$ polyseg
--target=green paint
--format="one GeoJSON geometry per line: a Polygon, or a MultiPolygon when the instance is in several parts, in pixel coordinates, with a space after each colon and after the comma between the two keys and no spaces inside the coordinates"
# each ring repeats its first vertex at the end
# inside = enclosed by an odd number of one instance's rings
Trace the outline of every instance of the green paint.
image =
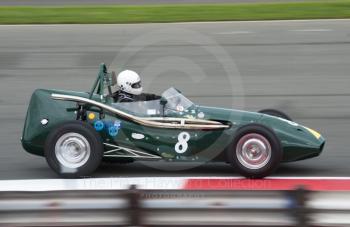
{"type": "MultiPolygon", "coordinates": [[[[252,123],[258,123],[273,129],[278,138],[281,142],[284,154],[283,162],[300,160],[316,156],[321,153],[321,146],[324,142],[324,138],[321,137],[318,139],[304,127],[295,123],[278,118],[258,113],[242,111],[230,109],[200,106],[192,106],[196,113],[204,112],[204,119],[219,121],[231,125],[231,127],[226,129],[212,130],[193,130],[159,128],[144,126],[139,124],[122,118],[112,113],[105,112],[104,121],[120,121],[121,127],[116,137],[111,136],[105,131],[101,131],[100,134],[104,142],[146,152],[152,154],[161,156],[164,160],[179,161],[226,161],[226,152],[234,150],[230,145],[235,135],[236,130],[240,127],[252,123]],[[186,142],[188,146],[185,152],[180,154],[176,152],[175,146],[179,141],[179,134],[184,132],[189,133],[190,139],[186,142]],[[136,139],[131,135],[135,133],[145,137],[136,139]]],[[[101,101],[100,94],[91,94],[83,92],[38,89],[33,94],[28,109],[23,132],[22,143],[25,150],[33,154],[43,156],[44,154],[43,147],[47,136],[54,127],[67,121],[76,119],[76,114],[73,109],[76,108],[76,103],[68,101],[55,100],[50,97],[54,93],[59,94],[72,95],[87,98],[91,97],[96,101],[101,101]],[[45,125],[40,124],[42,119],[48,119],[49,123],[45,125]]],[[[99,115],[99,110],[92,106],[86,106],[89,113],[94,112],[97,118],[99,115]]],[[[95,86],[98,87],[104,77],[99,74],[95,86]]],[[[104,104],[111,105],[111,99],[101,99],[104,104]]],[[[171,117],[183,117],[179,114],[171,113],[171,117]]],[[[95,119],[87,121],[92,125],[95,119]]]]}

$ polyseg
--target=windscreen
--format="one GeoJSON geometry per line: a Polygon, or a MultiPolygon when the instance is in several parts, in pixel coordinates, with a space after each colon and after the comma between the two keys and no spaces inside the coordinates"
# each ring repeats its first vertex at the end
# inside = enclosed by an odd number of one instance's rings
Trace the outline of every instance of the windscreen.
{"type": "Polygon", "coordinates": [[[161,110],[160,104],[159,100],[154,100],[152,101],[144,101],[130,102],[114,103],[111,105],[115,108],[130,114],[141,117],[145,117],[160,116],[161,114],[160,110],[161,110]]]}
{"type": "Polygon", "coordinates": [[[192,106],[193,106],[193,103],[183,95],[176,89],[172,87],[163,92],[162,97],[167,100],[167,103],[165,107],[167,109],[169,109],[182,112],[182,111],[186,110],[192,106]]]}

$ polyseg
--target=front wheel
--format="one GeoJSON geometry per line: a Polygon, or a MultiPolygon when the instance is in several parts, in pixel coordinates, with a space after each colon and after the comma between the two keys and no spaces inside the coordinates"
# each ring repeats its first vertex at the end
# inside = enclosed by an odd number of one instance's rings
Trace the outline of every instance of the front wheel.
{"type": "Polygon", "coordinates": [[[230,149],[228,158],[230,162],[237,170],[240,174],[248,178],[262,178],[271,174],[278,166],[282,158],[282,149],[279,141],[274,132],[270,129],[262,125],[256,124],[250,124],[238,129],[234,140],[230,149]]]}
{"type": "Polygon", "coordinates": [[[69,121],[54,129],[48,136],[45,143],[45,157],[50,167],[59,175],[66,178],[74,178],[88,176],[95,171],[101,162],[103,154],[103,144],[99,134],[95,131],[93,127],[84,122],[78,121],[69,121]]]}

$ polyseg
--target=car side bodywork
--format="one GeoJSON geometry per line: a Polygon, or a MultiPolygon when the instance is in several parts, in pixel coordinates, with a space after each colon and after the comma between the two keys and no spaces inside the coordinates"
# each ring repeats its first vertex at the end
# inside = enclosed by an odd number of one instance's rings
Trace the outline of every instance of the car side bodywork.
{"type": "Polygon", "coordinates": [[[30,100],[21,140],[24,149],[32,154],[44,156],[44,145],[48,134],[56,127],[66,121],[78,119],[82,109],[84,115],[81,119],[92,125],[97,129],[96,122],[101,121],[106,130],[98,130],[104,145],[104,159],[116,160],[120,158],[129,158],[137,160],[195,161],[203,162],[214,161],[227,162],[227,155],[236,132],[242,126],[253,123],[257,123],[272,129],[280,141],[283,151],[283,162],[297,161],[317,156],[321,153],[325,142],[324,138],[317,132],[294,122],[260,113],[229,109],[194,105],[186,111],[182,110],[147,116],[138,116],[125,110],[114,104],[112,99],[103,93],[104,89],[102,79],[106,77],[107,72],[104,65],[101,65],[99,75],[91,92],[82,92],[44,89],[39,89],[34,92],[30,100]],[[107,130],[112,128],[112,132],[107,130]]]}

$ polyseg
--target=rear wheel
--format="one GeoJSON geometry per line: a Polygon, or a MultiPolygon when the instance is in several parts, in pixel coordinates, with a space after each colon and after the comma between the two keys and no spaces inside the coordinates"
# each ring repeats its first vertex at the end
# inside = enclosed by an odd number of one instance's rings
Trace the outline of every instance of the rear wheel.
{"type": "Polygon", "coordinates": [[[292,121],[292,119],[285,113],[281,111],[274,109],[262,109],[264,110],[260,110],[259,113],[267,114],[268,115],[282,118],[287,120],[292,121]]]}
{"type": "Polygon", "coordinates": [[[280,143],[274,132],[270,129],[262,125],[256,124],[251,124],[241,128],[237,131],[236,136],[232,144],[229,154],[228,158],[230,162],[237,170],[240,174],[246,177],[251,178],[262,178],[271,174],[278,166],[282,158],[282,151],[280,143]]]}
{"type": "Polygon", "coordinates": [[[47,138],[45,144],[45,157],[50,167],[59,175],[66,178],[72,178],[88,176],[94,172],[100,164],[103,156],[103,144],[99,134],[95,131],[93,127],[84,122],[78,121],[69,121],[59,126],[50,133],[47,138]]]}

